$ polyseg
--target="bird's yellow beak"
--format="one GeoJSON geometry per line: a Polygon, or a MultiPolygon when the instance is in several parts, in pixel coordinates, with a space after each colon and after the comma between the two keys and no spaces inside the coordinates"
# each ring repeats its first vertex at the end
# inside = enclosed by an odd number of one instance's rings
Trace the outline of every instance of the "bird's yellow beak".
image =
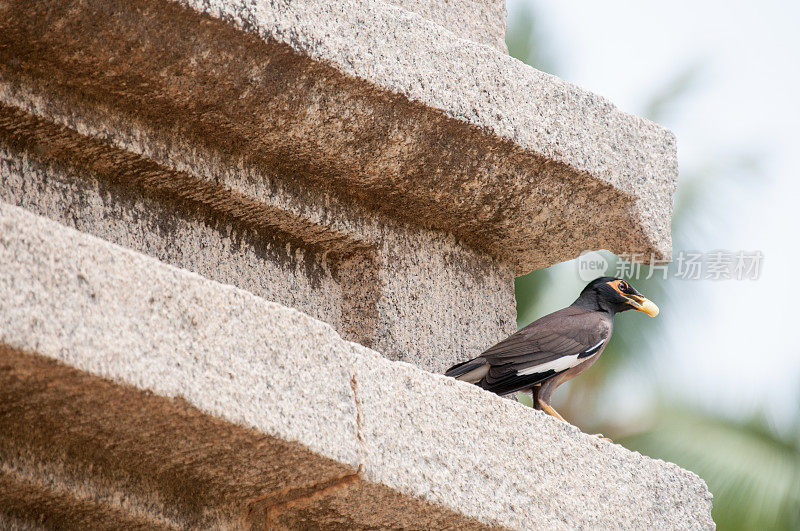
{"type": "Polygon", "coordinates": [[[659,313],[659,309],[657,305],[648,299],[640,296],[632,295],[633,296],[626,297],[629,301],[632,307],[638,311],[645,313],[652,317],[656,317],[659,313]]]}

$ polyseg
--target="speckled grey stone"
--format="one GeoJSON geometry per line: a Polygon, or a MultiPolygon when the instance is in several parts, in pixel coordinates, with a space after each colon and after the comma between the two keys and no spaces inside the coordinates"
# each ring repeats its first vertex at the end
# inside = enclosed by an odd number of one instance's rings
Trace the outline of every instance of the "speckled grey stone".
{"type": "MultiPolygon", "coordinates": [[[[609,101],[551,75],[539,71],[501,53],[452,36],[448,30],[412,15],[388,9],[384,3],[373,0],[266,2],[255,5],[243,0],[180,0],[184,4],[222,18],[265,38],[278,40],[309,56],[335,65],[344,72],[439,110],[454,118],[493,132],[500,139],[508,140],[529,151],[573,168],[576,172],[599,179],[628,196],[628,202],[608,206],[632,210],[624,216],[632,226],[619,231],[636,233],[643,241],[632,243],[634,252],[655,253],[657,258],[671,255],[670,221],[677,174],[676,140],[671,132],[649,121],[620,111],[609,101]]],[[[623,242],[615,242],[612,235],[604,236],[614,251],[624,252],[623,242]]],[[[535,223],[552,212],[546,211],[527,221],[535,223]]]]}
{"type": "Polygon", "coordinates": [[[288,441],[297,441],[324,456],[355,466],[359,463],[349,348],[330,326],[284,306],[268,302],[236,288],[211,281],[33,215],[21,209],[0,202],[0,342],[17,349],[39,353],[79,369],[166,396],[181,396],[203,411],[288,441]]]}
{"type": "MultiPolygon", "coordinates": [[[[462,382],[421,371],[406,363],[387,361],[374,351],[340,339],[331,327],[298,312],[75,231],[0,202],[0,343],[53,358],[75,367],[166,396],[183,396],[193,406],[223,419],[293,441],[359,470],[357,481],[386,486],[409,499],[420,498],[482,523],[517,528],[650,528],[711,529],[711,499],[702,479],[671,464],[648,458],[579,432],[576,428],[462,382]]],[[[336,498],[343,505],[355,495],[336,498]]],[[[410,526],[407,513],[396,515],[410,526]]]]}
{"type": "Polygon", "coordinates": [[[508,49],[505,41],[507,12],[504,0],[386,0],[384,3],[397,5],[408,11],[415,13],[451,31],[460,37],[491,46],[507,54],[508,49]]]}
{"type": "Polygon", "coordinates": [[[654,460],[597,437],[580,432],[577,428],[513,401],[506,400],[464,382],[420,371],[407,364],[387,362],[363,347],[355,346],[359,355],[356,359],[356,387],[365,455],[362,469],[365,477],[405,493],[451,507],[479,520],[518,529],[612,529],[714,529],[710,515],[711,497],[703,480],[671,463],[654,460]]]}
{"type": "MultiPolygon", "coordinates": [[[[181,397],[204,414],[292,445],[293,460],[309,454],[302,481],[285,487],[274,477],[269,502],[247,486],[248,520],[287,526],[393,527],[630,528],[710,528],[710,497],[701,479],[670,464],[648,459],[475,388],[380,356],[437,372],[485,348],[514,329],[513,276],[598,248],[666,258],[677,165],[673,135],[661,127],[620,111],[603,98],[524,65],[505,54],[502,1],[334,0],[41,0],[34,2],[0,2],[0,199],[24,208],[0,204],[0,344],[14,350],[18,365],[37,355],[165,397],[181,397]]],[[[41,436],[4,437],[17,461],[0,454],[2,487],[14,486],[23,505],[65,487],[58,511],[80,508],[88,520],[104,511],[163,504],[157,489],[137,500],[111,465],[114,491],[52,479],[77,464],[63,457],[45,467],[23,442],[41,436]]],[[[202,482],[195,476],[183,501],[199,519],[217,491],[191,498],[202,482]]],[[[87,460],[89,483],[116,451],[96,444],[97,462],[87,460]]],[[[214,460],[202,436],[189,458],[214,460]]],[[[239,514],[211,516],[235,525],[239,514]]],[[[232,496],[241,485],[219,481],[232,496]]],[[[219,478],[221,466],[210,466],[207,476],[219,478]]]]}
{"type": "Polygon", "coordinates": [[[577,256],[582,250],[599,248],[665,258],[670,254],[670,221],[677,169],[674,135],[657,125],[619,110],[603,98],[527,66],[497,50],[464,38],[412,11],[372,0],[270,2],[185,0],[183,6],[161,0],[134,0],[123,2],[41,0],[7,5],[0,20],[0,90],[2,101],[165,164],[205,177],[209,172],[227,185],[230,174],[249,174],[249,191],[265,182],[300,183],[423,227],[441,230],[503,262],[519,274],[577,256]]]}

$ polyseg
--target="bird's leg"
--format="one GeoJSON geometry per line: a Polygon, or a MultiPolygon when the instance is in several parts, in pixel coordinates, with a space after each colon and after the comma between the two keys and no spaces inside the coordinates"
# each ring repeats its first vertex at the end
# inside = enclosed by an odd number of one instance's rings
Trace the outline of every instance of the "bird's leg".
{"type": "Polygon", "coordinates": [[[554,388],[550,380],[541,385],[534,386],[531,390],[534,408],[544,411],[554,417],[566,423],[566,420],[549,404],[549,400],[554,388]]]}
{"type": "Polygon", "coordinates": [[[552,416],[566,423],[566,421],[551,405],[540,398],[538,398],[538,403],[540,408],[552,416]]]}

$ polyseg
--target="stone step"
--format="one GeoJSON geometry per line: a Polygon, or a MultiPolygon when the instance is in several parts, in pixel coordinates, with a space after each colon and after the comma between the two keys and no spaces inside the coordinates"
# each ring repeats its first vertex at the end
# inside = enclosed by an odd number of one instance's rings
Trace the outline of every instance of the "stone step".
{"type": "Polygon", "coordinates": [[[169,526],[195,525],[401,527],[609,528],[623,524],[632,528],[712,528],[710,496],[703,481],[691,473],[584,434],[572,426],[468,384],[388,360],[368,348],[343,340],[331,327],[300,312],[74,230],[11,205],[0,205],[0,424],[11,429],[0,430],[0,482],[15,488],[0,489],[0,511],[8,521],[44,521],[71,506],[77,522],[100,521],[108,514],[126,514],[115,521],[150,521],[169,526]],[[24,501],[47,499],[34,510],[24,501]]]}

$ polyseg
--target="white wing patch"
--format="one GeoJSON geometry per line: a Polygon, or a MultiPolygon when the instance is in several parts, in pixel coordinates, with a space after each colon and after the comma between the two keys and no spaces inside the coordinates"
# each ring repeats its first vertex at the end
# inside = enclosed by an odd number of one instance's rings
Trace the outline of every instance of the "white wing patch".
{"type": "Polygon", "coordinates": [[[542,373],[552,370],[556,372],[560,372],[574,367],[584,362],[586,358],[586,354],[593,354],[602,346],[606,339],[603,339],[596,344],[585,351],[574,355],[565,356],[539,365],[532,366],[517,372],[517,376],[521,376],[542,373]],[[582,354],[584,358],[579,358],[582,354]]]}
{"type": "Polygon", "coordinates": [[[579,354],[566,356],[538,365],[532,366],[517,372],[519,376],[527,375],[546,372],[550,370],[557,372],[563,371],[576,366],[584,361],[578,359],[579,354]]]}

